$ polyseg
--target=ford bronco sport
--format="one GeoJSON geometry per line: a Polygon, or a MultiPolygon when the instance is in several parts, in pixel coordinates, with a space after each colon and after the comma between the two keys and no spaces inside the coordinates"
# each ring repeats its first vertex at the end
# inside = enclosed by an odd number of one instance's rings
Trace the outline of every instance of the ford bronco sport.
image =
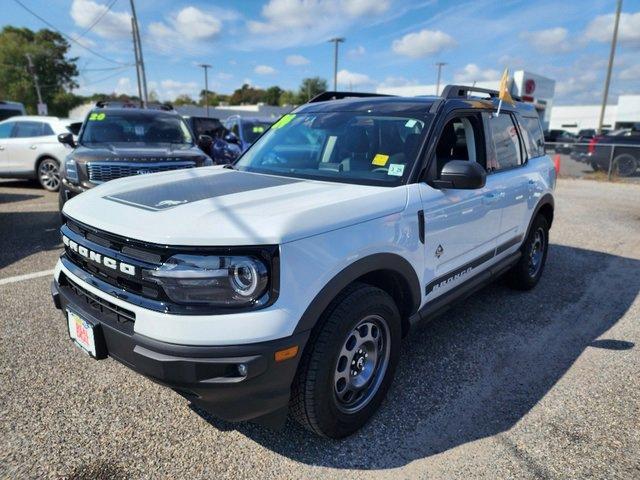
{"type": "Polygon", "coordinates": [[[140,373],[175,390],[201,408],[229,421],[256,420],[269,425],[282,424],[288,413],[312,431],[326,437],[341,438],[359,429],[378,409],[392,381],[400,353],[400,342],[413,325],[442,313],[448,306],[505,273],[515,289],[534,288],[543,273],[553,216],[556,173],[545,149],[539,120],[534,107],[518,102],[497,114],[497,92],[449,85],[441,97],[408,98],[328,91],[278,120],[231,166],[218,166],[119,179],[95,188],[65,203],[62,232],[65,251],[57,263],[52,290],[55,305],[62,310],[72,339],[95,359],[112,357],[140,373]]]}

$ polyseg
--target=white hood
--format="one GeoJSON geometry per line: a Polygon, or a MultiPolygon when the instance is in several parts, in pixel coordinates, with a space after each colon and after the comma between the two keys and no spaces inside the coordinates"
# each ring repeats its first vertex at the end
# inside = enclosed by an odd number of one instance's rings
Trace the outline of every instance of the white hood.
{"type": "Polygon", "coordinates": [[[146,242],[170,245],[226,246],[243,245],[280,244],[402,211],[406,207],[406,187],[379,187],[316,181],[251,173],[213,167],[192,169],[131,177],[113,181],[90,190],[66,202],[63,212],[71,218],[104,231],[146,242]]]}

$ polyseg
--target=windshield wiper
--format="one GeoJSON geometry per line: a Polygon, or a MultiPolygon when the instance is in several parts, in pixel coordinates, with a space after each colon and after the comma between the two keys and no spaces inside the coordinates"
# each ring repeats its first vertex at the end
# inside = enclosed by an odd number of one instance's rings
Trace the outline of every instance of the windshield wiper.
{"type": "Polygon", "coordinates": [[[226,164],[221,168],[236,170],[236,168],[232,165],[234,164],[226,164]]]}

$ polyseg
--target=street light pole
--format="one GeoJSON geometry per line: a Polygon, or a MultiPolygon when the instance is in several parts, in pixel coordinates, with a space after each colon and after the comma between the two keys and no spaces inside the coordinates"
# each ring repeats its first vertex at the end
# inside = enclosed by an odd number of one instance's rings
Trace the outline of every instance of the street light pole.
{"type": "Polygon", "coordinates": [[[131,20],[133,40],[134,52],[136,71],[138,92],[138,96],[141,106],[143,101],[142,89],[140,69],[140,63],[139,58],[137,41],[136,32],[136,25],[134,20],[132,16],[131,20]]]}
{"type": "Polygon", "coordinates": [[[435,64],[437,67],[437,79],[435,96],[439,95],[441,78],[441,73],[442,67],[443,67],[448,64],[445,62],[438,62],[435,64]]]}
{"type": "Polygon", "coordinates": [[[138,24],[134,1],[135,0],[130,0],[134,34],[134,43],[137,43],[137,59],[142,85],[142,99],[143,107],[146,108],[148,104],[148,95],[146,75],[143,56],[138,24]]]}
{"type": "Polygon", "coordinates": [[[26,56],[28,63],[28,72],[32,75],[37,95],[38,101],[38,113],[40,116],[40,107],[43,103],[40,89],[38,76],[35,70],[31,55],[27,52],[26,56]]]}
{"type": "Polygon", "coordinates": [[[338,61],[338,44],[344,42],[346,38],[340,37],[335,37],[331,39],[328,41],[334,43],[334,91],[337,91],[337,83],[338,61]]]}
{"type": "Polygon", "coordinates": [[[209,117],[209,107],[208,86],[208,69],[212,67],[210,64],[198,64],[199,67],[203,68],[204,72],[205,88],[205,100],[206,116],[209,117]]]}
{"type": "Polygon", "coordinates": [[[617,3],[611,47],[609,56],[607,72],[605,82],[602,102],[598,126],[598,132],[602,133],[605,111],[608,98],[611,77],[617,42],[619,22],[622,8],[622,0],[618,0],[617,3]]]}

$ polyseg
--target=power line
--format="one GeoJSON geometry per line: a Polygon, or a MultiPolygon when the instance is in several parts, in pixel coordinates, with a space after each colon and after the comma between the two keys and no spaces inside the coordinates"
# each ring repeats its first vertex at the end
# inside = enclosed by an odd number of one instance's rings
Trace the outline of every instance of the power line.
{"type": "Polygon", "coordinates": [[[118,0],[112,0],[110,4],[108,5],[107,5],[106,9],[101,12],[96,18],[80,35],[76,37],[76,41],[77,40],[83,37],[93,29],[111,9],[118,0]]]}
{"type": "Polygon", "coordinates": [[[28,7],[20,0],[14,0],[14,2],[21,6],[25,10],[48,26],[68,40],[76,44],[87,51],[106,61],[116,64],[129,66],[129,64],[108,58],[86,46],[72,37],[68,35],[61,31],[45,19],[36,13],[28,7]]]}

